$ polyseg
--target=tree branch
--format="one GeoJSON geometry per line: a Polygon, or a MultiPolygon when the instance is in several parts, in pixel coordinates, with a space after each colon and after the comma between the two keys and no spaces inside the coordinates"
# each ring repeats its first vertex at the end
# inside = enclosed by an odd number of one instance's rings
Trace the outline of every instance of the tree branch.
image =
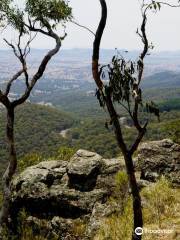
{"type": "Polygon", "coordinates": [[[17,48],[11,43],[10,43],[5,39],[4,39],[7,44],[11,47],[14,53],[14,54],[18,59],[22,65],[22,70],[18,72],[18,73],[14,75],[12,79],[10,80],[6,90],[7,90],[7,96],[9,92],[11,87],[12,82],[18,78],[22,73],[24,73],[26,86],[27,88],[29,85],[28,81],[29,77],[27,71],[27,69],[26,58],[29,52],[27,49],[28,48],[31,41],[29,40],[26,45],[23,52],[21,48],[21,40],[23,33],[22,29],[19,33],[18,39],[17,48]],[[22,71],[24,72],[21,72],[22,71]]]}
{"type": "Polygon", "coordinates": [[[18,77],[20,77],[24,71],[24,69],[23,69],[19,71],[8,81],[8,82],[5,93],[3,94],[6,96],[8,96],[9,92],[10,92],[11,86],[14,81],[18,79],[18,77]]]}
{"type": "Polygon", "coordinates": [[[111,93],[108,91],[110,93],[106,93],[106,95],[104,95],[103,90],[103,82],[102,82],[99,70],[99,59],[100,45],[103,33],[106,25],[107,15],[107,8],[106,1],[104,0],[100,0],[101,7],[102,11],[100,22],[97,30],[95,36],[93,47],[92,65],[92,69],[93,77],[99,90],[103,97],[113,125],[116,138],[119,147],[125,156],[127,152],[127,148],[122,135],[121,127],[119,121],[119,117],[114,107],[111,97],[111,93]]]}
{"type": "Polygon", "coordinates": [[[10,102],[7,96],[3,94],[1,90],[0,91],[0,101],[7,109],[10,105],[10,102]]]}
{"type": "MultiPolygon", "coordinates": [[[[143,44],[143,48],[142,52],[139,57],[139,59],[137,63],[138,69],[138,73],[137,82],[138,83],[134,84],[133,91],[136,93],[134,97],[134,101],[135,101],[134,105],[133,116],[134,124],[137,130],[141,133],[143,130],[139,122],[138,117],[139,105],[141,102],[141,90],[139,87],[140,84],[142,79],[144,68],[144,59],[148,53],[149,47],[149,43],[146,34],[146,27],[147,21],[146,10],[142,13],[143,21],[142,19],[141,30],[141,35],[137,30],[138,35],[139,35],[143,44]]],[[[142,10],[144,6],[145,5],[142,5],[142,10]]]]}
{"type": "Polygon", "coordinates": [[[106,25],[107,15],[107,6],[105,1],[104,0],[100,0],[100,3],[102,8],[101,19],[97,30],[95,36],[95,38],[93,46],[93,50],[92,65],[92,69],[93,77],[100,91],[101,91],[103,87],[103,83],[101,79],[100,80],[99,67],[99,55],[101,39],[106,25]]]}
{"type": "Polygon", "coordinates": [[[24,94],[18,99],[12,102],[13,106],[17,107],[16,106],[21,104],[26,101],[30,94],[34,86],[39,79],[40,79],[44,72],[48,63],[53,56],[58,52],[61,46],[61,38],[55,33],[51,30],[50,32],[49,30],[48,36],[49,36],[55,39],[56,43],[56,44],[55,48],[54,48],[48,52],[46,56],[43,59],[40,65],[38,70],[32,78],[29,85],[26,90],[24,94]]]}
{"type": "Polygon", "coordinates": [[[4,40],[7,44],[7,46],[8,44],[10,48],[11,47],[13,51],[15,56],[19,59],[19,56],[15,47],[12,43],[8,42],[9,41],[4,38],[4,40]]]}
{"type": "Polygon", "coordinates": [[[49,32],[44,31],[44,30],[39,28],[35,28],[35,26],[33,25],[29,25],[25,23],[24,24],[28,29],[30,31],[35,32],[39,33],[38,32],[43,34],[47,36],[51,36],[49,34],[49,32]]]}
{"type": "Polygon", "coordinates": [[[71,24],[72,23],[82,28],[83,28],[88,31],[95,36],[95,33],[89,28],[76,22],[71,20],[71,24]]]}
{"type": "Polygon", "coordinates": [[[148,122],[146,122],[146,123],[142,129],[141,128],[141,132],[140,130],[138,136],[136,139],[129,152],[130,152],[131,155],[133,155],[133,154],[137,149],[144,136],[146,132],[146,127],[147,129],[148,122]]]}
{"type": "Polygon", "coordinates": [[[29,86],[28,78],[29,80],[29,78],[27,70],[26,55],[27,57],[28,51],[25,55],[26,50],[30,43],[29,40],[27,43],[24,49],[24,52],[22,52],[21,45],[21,39],[23,32],[21,29],[19,36],[19,40],[17,46],[19,53],[19,59],[22,65],[25,78],[26,87],[28,88],[29,86]]]}
{"type": "MultiPolygon", "coordinates": [[[[170,6],[168,7],[176,8],[180,7],[180,4],[176,5],[174,5],[169,3],[158,1],[155,3],[159,3],[161,5],[170,6]]],[[[144,0],[143,2],[143,6],[147,6],[146,7],[144,11],[145,15],[147,11],[147,10],[153,6],[153,3],[147,4],[144,3],[144,0]]]]}

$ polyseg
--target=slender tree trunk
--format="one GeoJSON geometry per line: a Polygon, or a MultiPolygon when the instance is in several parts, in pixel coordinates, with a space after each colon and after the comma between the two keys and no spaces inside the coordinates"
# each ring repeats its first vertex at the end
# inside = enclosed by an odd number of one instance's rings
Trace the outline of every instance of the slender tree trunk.
{"type": "Polygon", "coordinates": [[[130,186],[133,200],[133,206],[134,222],[134,226],[132,236],[132,240],[141,240],[142,236],[140,235],[136,235],[134,230],[138,227],[143,227],[143,219],[141,201],[140,193],[138,187],[136,179],[134,166],[132,158],[132,154],[128,150],[125,143],[122,135],[121,128],[119,121],[118,116],[112,102],[111,97],[109,94],[105,99],[107,108],[111,118],[113,124],[114,130],[114,131],[118,145],[123,154],[124,158],[130,186]]]}
{"type": "Polygon", "coordinates": [[[138,185],[136,179],[134,166],[132,157],[130,153],[127,153],[124,157],[126,165],[127,172],[129,180],[133,202],[133,206],[134,222],[134,230],[132,236],[132,240],[141,240],[142,236],[135,233],[135,229],[139,227],[142,228],[143,228],[143,217],[142,210],[141,199],[139,190],[138,185]]]}
{"type": "MultiPolygon", "coordinates": [[[[7,109],[7,119],[6,134],[8,143],[9,151],[9,163],[7,168],[3,176],[3,202],[0,214],[0,233],[2,230],[3,225],[7,225],[8,223],[9,212],[11,195],[11,191],[10,187],[11,181],[16,170],[17,165],[17,161],[15,145],[14,140],[14,107],[13,107],[10,105],[7,109]]],[[[0,240],[1,238],[3,236],[0,236],[0,240]]]]}
{"type": "MultiPolygon", "coordinates": [[[[119,122],[119,118],[113,104],[111,97],[111,93],[106,92],[105,96],[103,93],[104,100],[111,119],[111,121],[113,125],[114,131],[118,145],[121,150],[124,157],[127,173],[129,178],[129,182],[131,189],[133,201],[134,224],[134,227],[132,235],[132,240],[141,240],[141,235],[139,235],[135,234],[135,229],[138,227],[143,227],[143,219],[142,214],[141,199],[139,191],[136,180],[134,167],[132,157],[132,153],[128,150],[122,135],[121,127],[119,122]]],[[[99,0],[101,5],[102,13],[101,12],[101,17],[98,28],[95,35],[95,38],[93,46],[92,69],[93,77],[100,92],[103,88],[103,83],[101,80],[99,72],[99,55],[101,39],[104,31],[105,25],[106,27],[107,11],[106,0],[99,0]]]]}

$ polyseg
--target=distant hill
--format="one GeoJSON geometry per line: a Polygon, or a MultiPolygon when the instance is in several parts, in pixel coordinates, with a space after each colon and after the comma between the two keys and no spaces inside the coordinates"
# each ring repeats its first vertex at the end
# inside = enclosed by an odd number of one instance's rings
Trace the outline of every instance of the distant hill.
{"type": "Polygon", "coordinates": [[[145,78],[142,85],[145,88],[175,88],[180,87],[180,73],[177,73],[169,71],[163,71],[165,72],[161,72],[157,73],[145,78]]]}
{"type": "MultiPolygon", "coordinates": [[[[52,59],[48,65],[46,71],[46,77],[51,77],[55,78],[61,76],[61,80],[64,77],[69,77],[76,68],[78,71],[84,67],[89,71],[88,74],[91,72],[91,67],[92,49],[78,49],[61,49],[58,54],[54,57],[52,59]]],[[[180,51],[168,52],[157,52],[153,51],[145,60],[146,64],[145,72],[148,76],[155,73],[162,71],[180,71],[179,65],[180,61],[180,51]]],[[[16,73],[19,68],[19,63],[13,54],[11,50],[0,50],[0,82],[1,82],[9,78],[11,74],[16,73]]],[[[44,49],[32,49],[30,54],[27,59],[28,65],[32,72],[37,71],[37,66],[40,62],[42,58],[48,51],[44,49]]],[[[112,57],[118,52],[114,49],[101,49],[100,56],[100,60],[102,64],[111,62],[112,57]]],[[[137,60],[140,53],[138,50],[130,51],[127,52],[125,49],[118,49],[121,55],[128,59],[137,60]]],[[[72,75],[72,78],[77,78],[72,75]]]]}

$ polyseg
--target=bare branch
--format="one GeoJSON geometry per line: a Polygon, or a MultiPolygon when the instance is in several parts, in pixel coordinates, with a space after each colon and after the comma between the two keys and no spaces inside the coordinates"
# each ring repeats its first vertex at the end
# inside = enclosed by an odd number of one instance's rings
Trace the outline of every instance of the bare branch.
{"type": "Polygon", "coordinates": [[[128,101],[128,107],[126,106],[121,102],[118,103],[129,113],[129,114],[133,121],[133,117],[130,106],[130,103],[128,101]]]}
{"type": "Polygon", "coordinates": [[[22,51],[21,46],[21,40],[23,32],[22,29],[19,34],[18,42],[17,46],[19,53],[19,59],[22,65],[25,78],[26,87],[28,88],[29,87],[29,83],[28,81],[29,77],[27,71],[27,66],[25,52],[26,46],[30,45],[29,44],[29,40],[27,43],[25,47],[24,52],[22,51]]]}
{"type": "Polygon", "coordinates": [[[0,101],[4,106],[9,107],[10,106],[10,102],[7,96],[4,95],[0,89],[0,101]]]}
{"type": "Polygon", "coordinates": [[[89,28],[76,22],[72,20],[71,19],[71,23],[72,23],[82,28],[83,28],[88,31],[95,36],[95,33],[89,28]]]}
{"type": "Polygon", "coordinates": [[[4,40],[7,44],[8,45],[12,48],[13,51],[15,56],[19,59],[19,56],[15,47],[12,43],[8,42],[8,40],[4,39],[4,40]]]}
{"type": "Polygon", "coordinates": [[[31,33],[29,39],[26,44],[23,51],[21,48],[21,39],[23,35],[23,31],[21,30],[18,37],[17,50],[16,47],[11,43],[9,43],[5,38],[6,43],[12,48],[15,55],[18,59],[22,65],[22,70],[21,70],[16,74],[15,74],[9,82],[7,86],[6,93],[8,95],[13,81],[17,79],[22,73],[24,73],[25,79],[25,83],[27,88],[29,88],[29,76],[27,71],[27,67],[26,58],[27,56],[30,52],[30,44],[34,39],[36,37],[37,33],[32,37],[31,38],[31,33]]]}
{"type": "Polygon", "coordinates": [[[32,78],[30,83],[25,92],[20,98],[12,102],[12,104],[15,108],[18,104],[19,105],[26,101],[30,94],[33,88],[36,83],[42,76],[45,70],[47,65],[50,60],[59,50],[61,46],[61,38],[55,33],[51,30],[50,32],[49,30],[48,36],[54,38],[56,42],[56,44],[55,48],[54,48],[48,52],[46,56],[42,60],[38,70],[32,78]]]}
{"type": "MultiPolygon", "coordinates": [[[[5,39],[4,40],[12,49],[14,53],[14,54],[18,59],[22,65],[22,67],[23,69],[19,71],[19,72],[15,74],[9,82],[6,89],[6,95],[8,95],[12,84],[14,80],[15,81],[22,73],[24,73],[26,86],[28,87],[29,86],[28,79],[30,77],[28,77],[26,61],[25,59],[27,55],[25,56],[23,52],[22,53],[21,44],[21,40],[23,33],[23,31],[20,31],[18,38],[17,49],[16,48],[13,44],[9,42],[5,39]]],[[[29,44],[28,42],[27,44],[29,44]]]]}
{"type": "Polygon", "coordinates": [[[104,0],[100,0],[100,2],[102,9],[102,13],[100,22],[97,30],[95,36],[95,38],[93,46],[93,50],[92,65],[92,69],[93,77],[100,91],[101,91],[103,87],[103,83],[101,79],[100,80],[99,67],[99,59],[100,45],[103,33],[106,25],[107,15],[107,9],[106,2],[104,0]]]}
{"type": "Polygon", "coordinates": [[[180,4],[176,5],[171,4],[169,3],[158,1],[159,4],[160,2],[160,4],[168,6],[174,8],[180,7],[180,4]]]}
{"type": "Polygon", "coordinates": [[[142,77],[144,69],[144,59],[146,56],[148,52],[149,48],[149,44],[146,34],[146,29],[147,17],[145,13],[143,15],[143,20],[141,26],[141,34],[138,34],[141,38],[143,45],[144,45],[143,50],[139,57],[138,66],[138,85],[139,85],[142,79],[142,77]]]}
{"type": "MultiPolygon", "coordinates": [[[[148,53],[149,48],[150,48],[146,33],[146,27],[147,21],[146,10],[144,10],[143,14],[142,12],[143,21],[142,19],[141,30],[141,35],[137,30],[137,32],[140,37],[143,44],[143,49],[139,57],[139,59],[137,63],[138,69],[138,73],[137,82],[135,85],[134,83],[133,92],[135,92],[134,99],[135,103],[134,104],[133,116],[134,124],[136,128],[139,132],[140,134],[143,130],[143,129],[140,124],[138,118],[139,105],[141,102],[141,90],[139,87],[139,86],[141,82],[144,70],[144,60],[148,53]]],[[[144,6],[145,5],[142,5],[142,10],[144,6]]]]}
{"type": "MultiPolygon", "coordinates": [[[[169,7],[176,8],[180,7],[180,4],[175,5],[165,2],[157,1],[156,3],[159,3],[160,5],[164,5],[169,7]]],[[[146,13],[154,4],[155,3],[146,4],[144,2],[144,0],[142,5],[144,9],[145,6],[144,12],[146,15],[146,13]]]]}
{"type": "Polygon", "coordinates": [[[138,137],[136,139],[129,152],[130,152],[131,155],[135,154],[134,153],[137,149],[144,136],[146,132],[146,127],[147,129],[148,122],[146,122],[146,123],[142,129],[143,130],[139,131],[138,137]]]}
{"type": "Polygon", "coordinates": [[[29,25],[25,23],[24,24],[28,29],[29,31],[34,32],[38,32],[43,34],[47,36],[49,36],[49,33],[45,31],[44,30],[39,28],[35,28],[35,26],[33,25],[29,25]]]}
{"type": "Polygon", "coordinates": [[[6,95],[4,96],[8,96],[9,92],[10,92],[11,86],[14,81],[18,79],[18,77],[20,77],[24,71],[23,69],[19,71],[9,80],[9,81],[7,85],[6,90],[4,94],[6,95]]]}
{"type": "Polygon", "coordinates": [[[36,32],[35,35],[32,37],[30,32],[30,36],[28,41],[24,49],[24,51],[23,55],[26,59],[26,57],[30,52],[30,45],[32,41],[36,38],[37,34],[36,32]]]}

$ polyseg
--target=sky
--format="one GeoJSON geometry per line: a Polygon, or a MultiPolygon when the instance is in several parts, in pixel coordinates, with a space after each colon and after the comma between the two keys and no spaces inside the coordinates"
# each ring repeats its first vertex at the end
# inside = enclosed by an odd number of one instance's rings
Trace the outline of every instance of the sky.
{"type": "MultiPolygon", "coordinates": [[[[107,0],[108,10],[108,17],[106,29],[103,37],[101,46],[102,48],[111,49],[117,48],[122,49],[133,50],[142,48],[141,42],[136,33],[137,28],[140,27],[141,20],[140,4],[141,0],[107,0]]],[[[171,8],[163,6],[159,13],[149,13],[148,17],[147,32],[148,37],[155,47],[155,51],[180,50],[180,8],[171,8]]],[[[95,32],[100,16],[100,5],[98,0],[69,0],[73,10],[73,14],[75,21],[90,28],[95,32]]],[[[63,44],[63,48],[92,48],[94,36],[87,31],[71,23],[69,23],[66,30],[68,35],[63,44]]],[[[31,46],[34,48],[49,48],[52,46],[53,42],[46,38],[38,36],[31,46]]],[[[12,30],[8,30],[3,33],[8,39],[15,40],[15,35],[12,30]]],[[[0,39],[0,48],[6,48],[6,44],[0,39]]],[[[170,0],[169,3],[177,3],[177,0],[170,0]]],[[[17,3],[21,3],[23,0],[16,0],[17,3]]]]}

